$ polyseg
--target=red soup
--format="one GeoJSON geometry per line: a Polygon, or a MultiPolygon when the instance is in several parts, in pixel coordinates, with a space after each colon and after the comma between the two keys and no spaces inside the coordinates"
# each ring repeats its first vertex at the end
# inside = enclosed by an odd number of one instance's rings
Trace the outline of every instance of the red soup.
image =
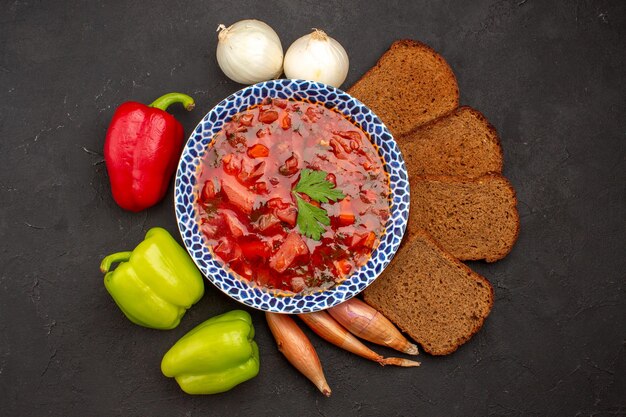
{"type": "Polygon", "coordinates": [[[389,183],[377,151],[363,131],[340,114],[321,105],[298,101],[267,99],[264,103],[237,114],[215,136],[199,169],[197,208],[200,218],[200,227],[215,255],[240,276],[267,288],[299,292],[309,289],[328,288],[341,281],[357,268],[365,264],[379,242],[389,215],[389,183]]]}

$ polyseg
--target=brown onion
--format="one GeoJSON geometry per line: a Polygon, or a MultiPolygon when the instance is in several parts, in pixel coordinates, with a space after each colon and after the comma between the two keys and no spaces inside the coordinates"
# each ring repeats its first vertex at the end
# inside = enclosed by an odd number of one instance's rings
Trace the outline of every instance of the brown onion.
{"type": "Polygon", "coordinates": [[[300,319],[306,323],[314,332],[327,341],[343,349],[367,359],[377,362],[382,365],[393,365],[405,367],[412,367],[419,366],[420,363],[406,359],[398,358],[385,358],[370,349],[361,342],[344,328],[327,313],[323,311],[299,315],[300,319]]]}
{"type": "Polygon", "coordinates": [[[326,396],[331,396],[331,390],[326,381],[318,355],[309,340],[292,318],[287,315],[266,312],[266,319],[270,329],[277,343],[279,351],[285,356],[290,363],[312,382],[326,396]]]}
{"type": "Polygon", "coordinates": [[[392,348],[407,354],[415,355],[419,354],[417,346],[409,342],[390,321],[375,309],[359,299],[353,298],[327,310],[331,316],[344,327],[356,336],[374,343],[392,348]]]}

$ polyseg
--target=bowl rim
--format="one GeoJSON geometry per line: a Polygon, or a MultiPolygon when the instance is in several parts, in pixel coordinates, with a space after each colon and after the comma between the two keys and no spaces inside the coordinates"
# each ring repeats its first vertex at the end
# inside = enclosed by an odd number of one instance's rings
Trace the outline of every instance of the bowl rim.
{"type": "Polygon", "coordinates": [[[410,191],[406,166],[400,150],[390,131],[375,113],[364,104],[340,89],[318,82],[294,79],[276,79],[247,86],[227,96],[206,113],[191,133],[183,148],[176,171],[174,193],[174,205],[178,229],[185,248],[206,279],[231,298],[245,305],[259,310],[277,313],[298,314],[324,310],[356,296],[374,281],[388,265],[398,249],[406,230],[410,203],[410,191]],[[195,208],[196,182],[198,166],[215,135],[223,126],[227,119],[261,101],[268,96],[274,97],[309,101],[337,111],[368,134],[371,141],[375,144],[389,178],[390,194],[390,215],[379,245],[372,253],[367,263],[349,275],[345,280],[327,290],[289,295],[277,295],[237,275],[219,261],[205,242],[197,224],[197,214],[195,208]],[[316,94],[326,94],[325,100],[318,100],[316,94]]]}

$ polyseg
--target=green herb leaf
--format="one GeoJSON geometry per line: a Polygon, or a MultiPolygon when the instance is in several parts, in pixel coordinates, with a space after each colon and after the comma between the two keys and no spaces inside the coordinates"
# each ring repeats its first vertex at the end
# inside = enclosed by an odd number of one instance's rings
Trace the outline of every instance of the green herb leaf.
{"type": "Polygon", "coordinates": [[[321,235],[325,230],[324,226],[330,225],[330,219],[326,211],[311,204],[302,199],[299,195],[295,194],[297,202],[298,209],[297,224],[301,232],[306,236],[315,240],[321,240],[321,235]]]}
{"type": "Polygon", "coordinates": [[[323,171],[315,171],[308,169],[303,169],[300,174],[300,179],[293,191],[297,201],[298,209],[297,223],[301,233],[308,237],[319,241],[325,229],[324,226],[330,225],[330,219],[325,209],[317,207],[304,200],[298,193],[306,194],[313,200],[322,203],[326,203],[330,201],[337,201],[346,197],[336,186],[325,178],[329,175],[323,171]]]}
{"type": "Polygon", "coordinates": [[[307,194],[312,199],[321,203],[326,203],[330,200],[337,201],[346,197],[341,191],[335,188],[335,185],[326,179],[327,173],[323,171],[315,171],[308,169],[303,169],[300,174],[300,179],[293,191],[307,194]]]}

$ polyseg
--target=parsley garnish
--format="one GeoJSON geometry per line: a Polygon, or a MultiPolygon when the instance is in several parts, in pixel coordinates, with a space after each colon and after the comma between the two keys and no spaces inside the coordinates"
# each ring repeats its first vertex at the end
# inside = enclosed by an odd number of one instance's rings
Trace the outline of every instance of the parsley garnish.
{"type": "Polygon", "coordinates": [[[304,168],[301,172],[300,179],[293,191],[297,201],[298,209],[297,223],[300,230],[304,235],[315,240],[320,240],[325,226],[330,225],[330,219],[325,209],[317,207],[304,200],[298,193],[306,194],[313,200],[322,203],[326,203],[329,201],[337,201],[346,197],[340,190],[335,188],[335,185],[326,179],[327,173],[323,171],[315,171],[304,168]]]}
{"type": "Polygon", "coordinates": [[[318,241],[321,239],[321,235],[324,231],[324,226],[330,225],[330,219],[328,216],[326,211],[311,204],[302,199],[299,195],[296,195],[298,210],[297,223],[300,230],[304,235],[318,241]]]}
{"type": "Polygon", "coordinates": [[[326,179],[328,174],[323,171],[315,171],[308,169],[303,169],[301,172],[300,179],[293,191],[307,194],[312,199],[321,203],[326,203],[330,200],[337,201],[346,197],[341,191],[335,188],[335,185],[326,179]]]}

